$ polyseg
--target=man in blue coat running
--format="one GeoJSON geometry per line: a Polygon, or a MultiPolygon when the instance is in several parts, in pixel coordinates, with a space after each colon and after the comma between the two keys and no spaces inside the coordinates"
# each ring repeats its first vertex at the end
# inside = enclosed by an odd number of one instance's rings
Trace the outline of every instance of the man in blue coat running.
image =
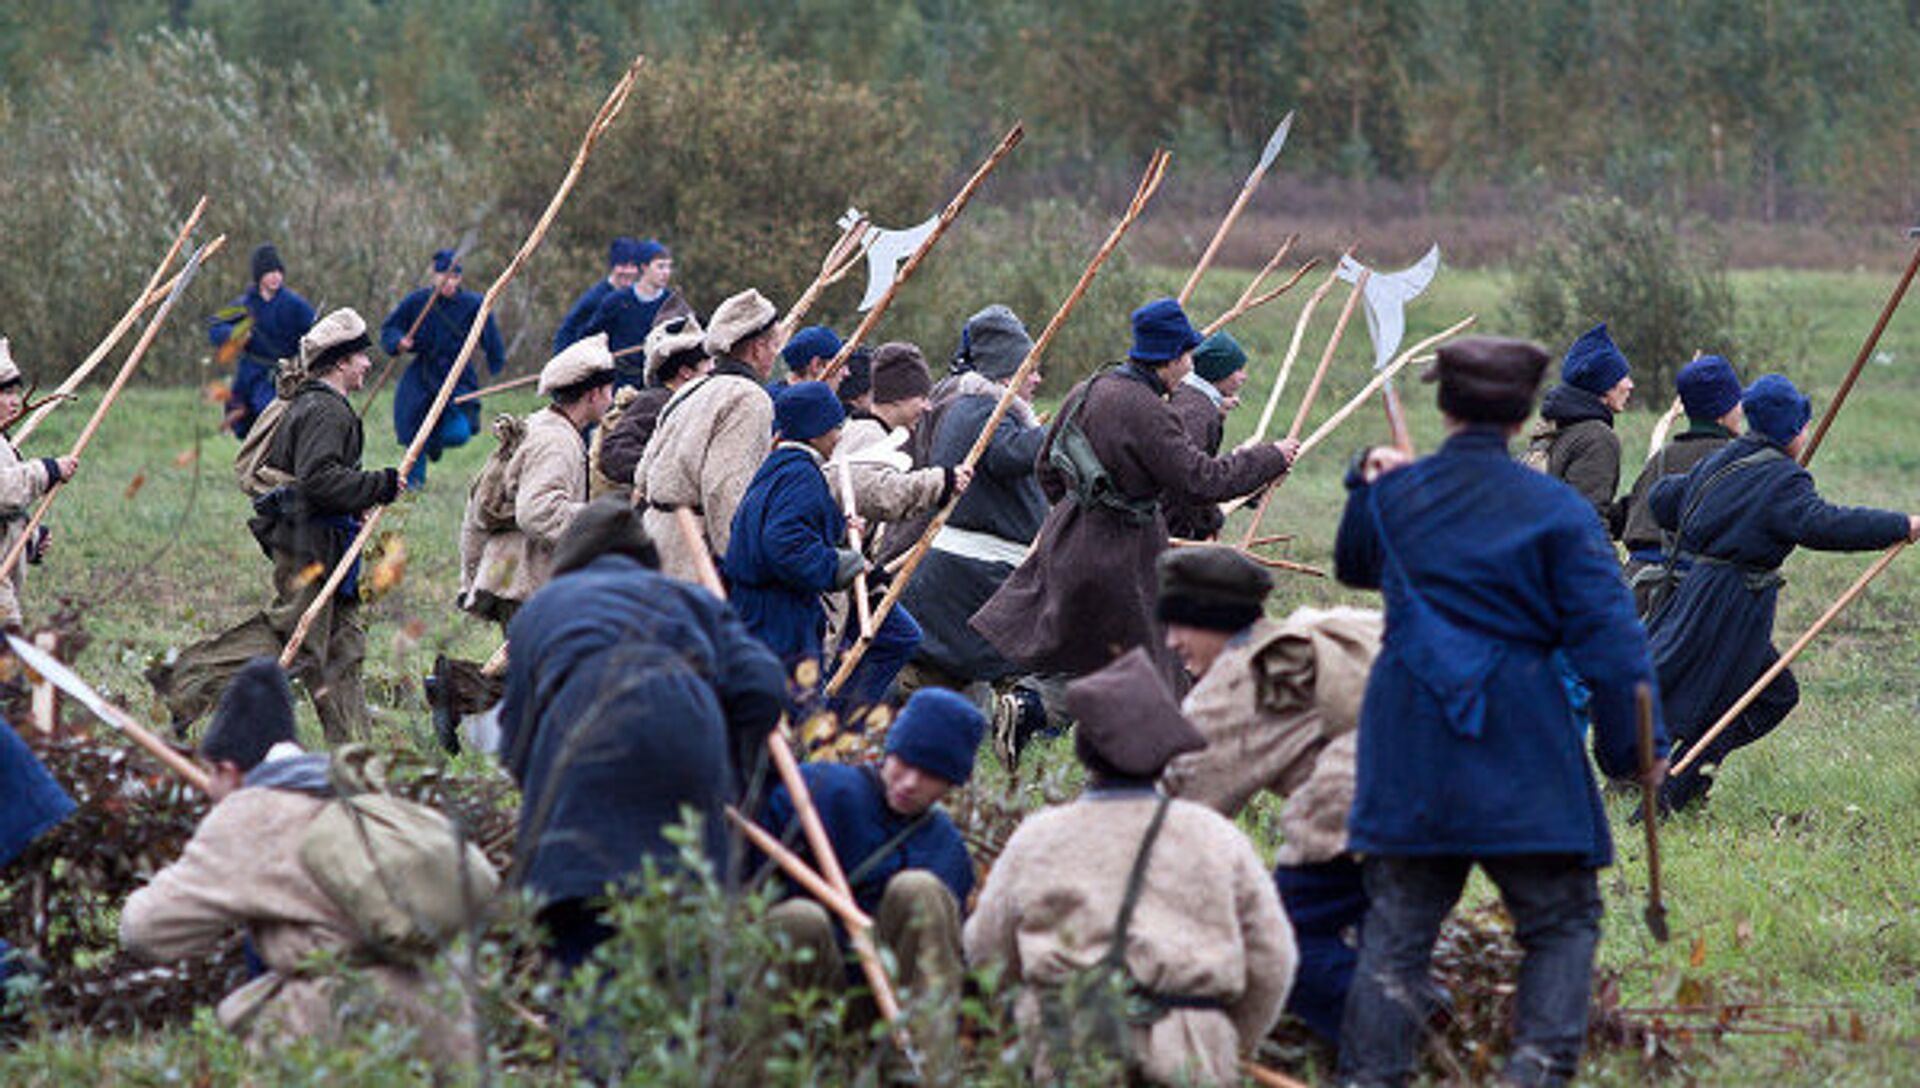
{"type": "MultiPolygon", "coordinates": [[[[461,288],[462,268],[453,250],[440,250],[433,255],[433,285],[410,292],[384,319],[380,332],[382,349],[390,355],[415,354],[395,386],[393,413],[396,438],[403,447],[412,442],[467,337],[481,306],[482,295],[461,288]],[[431,305],[423,319],[420,312],[431,305]]],[[[464,445],[479,429],[481,402],[474,401],[459,405],[448,403],[424,449],[425,456],[416,460],[406,479],[409,490],[424,485],[428,461],[438,461],[444,450],[464,445]]],[[[487,317],[478,348],[486,357],[489,374],[498,375],[505,362],[505,345],[491,314],[487,317]]],[[[455,396],[479,390],[478,364],[470,358],[455,386],[455,396]]]]}
{"type": "MultiPolygon", "coordinates": [[[[1429,1010],[1429,962],[1439,929],[1477,863],[1498,887],[1524,953],[1516,997],[1515,1040],[1503,1084],[1562,1084],[1576,1073],[1583,1045],[1601,908],[1596,873],[1612,861],[1612,840],[1564,681],[1569,668],[1590,689],[1594,753],[1603,772],[1620,779],[1638,774],[1635,686],[1653,680],[1646,642],[1610,547],[1589,503],[1567,485],[1513,461],[1507,445],[1529,413],[1549,357],[1535,344],[1495,338],[1471,338],[1444,345],[1431,372],[1451,435],[1435,454],[1414,462],[1389,448],[1367,451],[1348,475],[1349,496],[1336,541],[1336,574],[1348,586],[1383,589],[1387,625],[1363,700],[1349,849],[1362,857],[1369,906],[1360,960],[1341,1029],[1341,1079],[1358,1085],[1399,1085],[1411,1078],[1417,1041],[1429,1010]]],[[[1664,771],[1665,737],[1656,726],[1656,760],[1644,776],[1656,783],[1664,771]]]]}
{"type": "Polygon", "coordinates": [[[275,377],[279,360],[296,356],[300,340],[314,324],[317,314],[306,300],[285,285],[285,267],[273,243],[258,245],[251,257],[252,284],[245,293],[217,312],[209,326],[209,340],[222,364],[232,358],[235,370],[222,424],[239,439],[244,439],[258,415],[276,398],[275,377]]]}

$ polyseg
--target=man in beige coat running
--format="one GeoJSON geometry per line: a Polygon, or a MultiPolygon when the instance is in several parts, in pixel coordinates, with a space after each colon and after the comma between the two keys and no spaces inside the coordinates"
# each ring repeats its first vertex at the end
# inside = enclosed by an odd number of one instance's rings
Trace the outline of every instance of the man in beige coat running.
{"type": "MultiPolygon", "coordinates": [[[[54,485],[71,477],[77,469],[77,458],[65,456],[24,460],[11,442],[0,438],[0,556],[10,551],[27,525],[32,505],[54,485]]],[[[43,526],[36,541],[30,542],[24,562],[17,563],[6,579],[0,581],[0,628],[18,632],[24,621],[19,597],[24,587],[26,562],[38,562],[50,536],[43,526]]],[[[10,425],[25,410],[24,377],[11,356],[8,340],[0,337],[0,429],[10,425]]]]}

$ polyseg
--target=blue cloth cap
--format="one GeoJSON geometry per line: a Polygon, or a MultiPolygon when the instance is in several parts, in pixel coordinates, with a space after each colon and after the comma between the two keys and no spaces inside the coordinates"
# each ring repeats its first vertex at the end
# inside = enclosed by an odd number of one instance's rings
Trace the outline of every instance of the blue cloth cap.
{"type": "Polygon", "coordinates": [[[1751,430],[1784,447],[1805,428],[1811,417],[1810,400],[1799,392],[1788,378],[1776,373],[1763,376],[1747,387],[1740,401],[1751,430]]]}
{"type": "Polygon", "coordinates": [[[781,350],[780,355],[790,372],[798,374],[815,358],[833,359],[843,347],[843,341],[830,327],[819,325],[804,327],[794,335],[781,350]]]}
{"type": "Polygon", "coordinates": [[[642,243],[638,240],[631,237],[622,236],[614,238],[609,247],[608,264],[610,268],[622,265],[638,265],[642,264],[639,254],[642,243]]]}
{"type": "Polygon", "coordinates": [[[1248,358],[1243,348],[1231,334],[1223,330],[1207,337],[1194,352],[1194,371],[1201,378],[1211,383],[1219,383],[1246,366],[1248,358]]]}
{"type": "Polygon", "coordinates": [[[1693,419],[1704,421],[1718,420],[1740,404],[1743,392],[1734,369],[1728,361],[1719,355],[1706,355],[1688,363],[1676,376],[1676,391],[1688,416],[1693,419]]]}
{"type": "Polygon", "coordinates": [[[843,424],[846,416],[845,408],[832,388],[820,380],[792,384],[775,398],[775,427],[781,439],[791,441],[808,441],[826,434],[843,424]]]}
{"type": "Polygon", "coordinates": [[[948,689],[927,688],[916,692],[908,701],[888,731],[885,753],[897,756],[910,765],[956,784],[964,784],[970,779],[977,750],[983,740],[987,724],[985,717],[973,702],[948,689]]]}
{"type": "Polygon", "coordinates": [[[1163,298],[1148,303],[1131,314],[1133,341],[1130,357],[1139,362],[1155,365],[1168,363],[1191,351],[1202,342],[1203,337],[1192,325],[1178,301],[1171,298],[1163,298]]]}
{"type": "Polygon", "coordinates": [[[661,258],[670,256],[670,252],[665,245],[655,239],[649,238],[637,243],[634,249],[635,263],[643,267],[661,258]]]}
{"type": "Polygon", "coordinates": [[[457,274],[462,273],[462,266],[459,262],[455,251],[450,249],[444,249],[435,252],[432,259],[433,270],[437,273],[444,273],[451,272],[457,274]]]}
{"type": "Polygon", "coordinates": [[[1604,395],[1630,373],[1629,362],[1616,346],[1603,322],[1580,336],[1570,347],[1563,361],[1561,376],[1565,383],[1597,395],[1604,395]]]}

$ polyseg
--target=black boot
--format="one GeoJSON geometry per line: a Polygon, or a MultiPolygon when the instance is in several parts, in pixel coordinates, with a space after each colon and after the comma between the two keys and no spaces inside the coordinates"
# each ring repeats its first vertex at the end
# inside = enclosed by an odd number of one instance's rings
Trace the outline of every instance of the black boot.
{"type": "Polygon", "coordinates": [[[433,673],[424,677],[424,689],[436,737],[443,749],[451,755],[458,755],[462,751],[458,732],[458,716],[454,711],[443,680],[447,667],[447,658],[440,654],[436,659],[433,673]]]}

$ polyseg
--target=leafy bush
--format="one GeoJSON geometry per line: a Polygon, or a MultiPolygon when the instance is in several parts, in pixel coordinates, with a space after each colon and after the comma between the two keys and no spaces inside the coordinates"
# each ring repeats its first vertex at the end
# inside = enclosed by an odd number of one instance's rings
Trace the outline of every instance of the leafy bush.
{"type": "Polygon", "coordinates": [[[56,70],[28,103],[0,115],[0,145],[7,147],[8,169],[0,172],[0,236],[8,240],[8,259],[0,268],[0,310],[23,368],[50,386],[88,351],[132,298],[197,197],[206,193],[211,202],[198,241],[226,232],[227,251],[206,268],[144,364],[143,373],[179,382],[197,376],[198,361],[207,355],[203,323],[199,319],[245,288],[250,247],[273,239],[288,266],[288,283],[319,307],[351,305],[375,322],[422,271],[429,253],[447,240],[472,204],[474,170],[439,141],[400,141],[368,91],[322,91],[298,65],[275,71],[224,57],[207,34],[160,32],[83,64],[56,70]]]}
{"type": "Polygon", "coordinates": [[[1697,352],[1731,354],[1734,350],[1734,298],[1722,264],[1700,246],[1683,243],[1674,223],[1659,214],[1635,209],[1617,198],[1573,198],[1560,203],[1546,238],[1519,262],[1514,304],[1516,318],[1551,349],[1562,349],[1585,329],[1602,320],[1633,365],[1636,382],[1644,392],[1638,403],[1660,411],[1671,397],[1673,375],[1697,352]]]}

